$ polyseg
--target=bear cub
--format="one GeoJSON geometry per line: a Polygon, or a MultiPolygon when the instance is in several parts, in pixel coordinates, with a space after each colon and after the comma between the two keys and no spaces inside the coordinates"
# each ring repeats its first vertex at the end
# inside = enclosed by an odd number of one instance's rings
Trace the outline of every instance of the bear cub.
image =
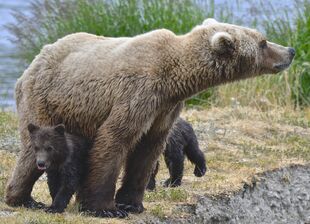
{"type": "Polygon", "coordinates": [[[28,125],[28,129],[30,136],[30,142],[35,155],[36,163],[38,169],[46,172],[49,190],[52,198],[52,205],[44,210],[47,212],[56,213],[62,213],[67,206],[73,194],[77,191],[86,175],[87,171],[86,159],[88,155],[88,150],[90,146],[89,142],[84,138],[70,134],[65,131],[65,126],[62,124],[50,127],[40,127],[31,123],[28,125]]]}
{"type": "MultiPolygon", "coordinates": [[[[194,172],[195,176],[200,177],[204,175],[207,169],[206,166],[205,156],[199,147],[196,135],[192,127],[188,122],[181,118],[178,118],[174,124],[168,136],[167,141],[166,147],[163,154],[164,154],[165,163],[169,170],[170,178],[165,181],[164,186],[169,187],[176,187],[181,185],[183,175],[185,154],[191,162],[195,164],[194,172]]],[[[156,180],[155,180],[159,167],[159,162],[157,161],[154,168],[147,186],[147,190],[155,190],[156,180]]]]}

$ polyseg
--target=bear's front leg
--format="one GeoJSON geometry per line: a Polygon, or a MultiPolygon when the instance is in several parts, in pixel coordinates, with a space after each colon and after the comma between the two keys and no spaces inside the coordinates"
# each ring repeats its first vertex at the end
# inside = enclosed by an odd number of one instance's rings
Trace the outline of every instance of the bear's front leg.
{"type": "Polygon", "coordinates": [[[153,167],[151,175],[147,185],[146,189],[151,191],[155,190],[156,186],[156,176],[158,172],[159,168],[159,161],[157,161],[155,165],[155,167],[153,167]]]}
{"type": "Polygon", "coordinates": [[[75,193],[77,186],[66,185],[62,185],[56,195],[53,201],[51,206],[45,209],[46,212],[53,213],[60,213],[64,212],[65,209],[69,203],[70,200],[73,194],[75,193]]]}
{"type": "Polygon", "coordinates": [[[77,168],[76,170],[76,165],[72,163],[71,163],[64,165],[61,170],[53,170],[48,172],[48,184],[52,198],[52,205],[45,210],[46,212],[53,213],[60,213],[64,212],[65,209],[69,203],[72,196],[76,191],[78,187],[79,182],[79,178],[77,168]]]}
{"type": "MultiPolygon", "coordinates": [[[[8,205],[13,206],[24,206],[28,208],[35,209],[41,209],[45,207],[43,203],[35,201],[31,196],[32,189],[34,184],[41,175],[42,175],[43,171],[38,170],[36,166],[35,156],[31,147],[29,143],[29,137],[25,133],[21,135],[22,147],[20,154],[13,173],[7,185],[6,190],[5,201],[8,205]]],[[[21,133],[26,131],[26,130],[21,133]]]]}
{"type": "Polygon", "coordinates": [[[160,155],[163,151],[165,146],[165,141],[174,121],[179,115],[180,111],[183,106],[183,103],[179,103],[173,107],[170,111],[165,111],[159,115],[157,117],[148,133],[144,135],[137,145],[132,153],[128,156],[122,186],[118,191],[116,195],[116,201],[118,208],[123,209],[128,212],[135,213],[139,213],[143,212],[144,208],[142,203],[145,189],[151,174],[154,166],[160,155]]]}
{"type": "Polygon", "coordinates": [[[47,181],[51,197],[53,202],[59,190],[61,185],[61,177],[59,172],[57,171],[59,170],[48,171],[47,174],[48,179],[47,181]]]}
{"type": "Polygon", "coordinates": [[[128,107],[120,107],[112,109],[110,116],[98,130],[93,147],[90,151],[89,160],[89,172],[80,193],[81,210],[92,215],[102,217],[118,217],[122,218],[127,216],[128,214],[123,210],[116,208],[114,199],[117,177],[119,176],[120,170],[128,152],[132,149],[142,134],[141,127],[142,129],[146,122],[144,118],[138,117],[133,118],[132,115],[135,116],[138,114],[131,113],[128,107]]]}

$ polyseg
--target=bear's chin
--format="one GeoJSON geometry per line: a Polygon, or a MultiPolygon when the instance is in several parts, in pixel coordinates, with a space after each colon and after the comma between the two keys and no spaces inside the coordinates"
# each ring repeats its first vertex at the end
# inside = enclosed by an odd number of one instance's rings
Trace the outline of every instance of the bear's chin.
{"type": "Polygon", "coordinates": [[[38,169],[42,171],[44,171],[48,168],[46,167],[41,167],[37,166],[38,169]]]}
{"type": "Polygon", "coordinates": [[[278,64],[274,66],[274,69],[278,71],[279,72],[284,70],[289,67],[291,63],[286,63],[284,64],[278,64]]]}

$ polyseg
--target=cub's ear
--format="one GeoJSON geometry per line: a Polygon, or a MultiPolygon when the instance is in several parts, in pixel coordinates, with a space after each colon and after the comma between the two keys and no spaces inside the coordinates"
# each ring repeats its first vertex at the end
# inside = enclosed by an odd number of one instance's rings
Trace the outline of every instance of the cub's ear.
{"type": "Polygon", "coordinates": [[[63,124],[59,124],[55,126],[54,129],[58,134],[63,135],[64,135],[65,129],[65,125],[63,124]]]}
{"type": "Polygon", "coordinates": [[[208,18],[204,20],[202,24],[204,26],[205,26],[218,23],[214,18],[208,18]]]}
{"type": "Polygon", "coordinates": [[[235,49],[235,44],[232,37],[229,33],[225,32],[216,32],[211,38],[210,42],[213,50],[219,53],[220,54],[229,54],[229,55],[233,53],[235,49]]]}
{"type": "Polygon", "coordinates": [[[30,134],[31,133],[32,134],[33,133],[38,130],[39,130],[39,126],[34,125],[34,124],[31,123],[27,125],[29,126],[27,127],[30,134]]]}

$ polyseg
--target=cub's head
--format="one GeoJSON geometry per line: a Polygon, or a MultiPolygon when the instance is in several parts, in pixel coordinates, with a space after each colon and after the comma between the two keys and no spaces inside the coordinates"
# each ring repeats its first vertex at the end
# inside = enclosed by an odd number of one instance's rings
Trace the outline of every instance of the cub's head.
{"type": "Polygon", "coordinates": [[[216,76],[212,79],[220,80],[214,84],[219,84],[223,82],[236,80],[263,74],[277,73],[289,67],[295,55],[295,50],[289,47],[285,47],[268,41],[263,35],[256,30],[239,26],[224,23],[220,23],[213,19],[207,19],[200,25],[194,28],[191,33],[193,39],[195,43],[193,48],[198,57],[199,63],[208,67],[206,71],[211,71],[216,76]]]}
{"type": "Polygon", "coordinates": [[[30,143],[35,155],[37,168],[40,170],[44,170],[58,166],[64,162],[68,153],[65,135],[65,125],[61,124],[51,127],[40,127],[31,123],[28,125],[28,129],[30,137],[30,143]]]}

